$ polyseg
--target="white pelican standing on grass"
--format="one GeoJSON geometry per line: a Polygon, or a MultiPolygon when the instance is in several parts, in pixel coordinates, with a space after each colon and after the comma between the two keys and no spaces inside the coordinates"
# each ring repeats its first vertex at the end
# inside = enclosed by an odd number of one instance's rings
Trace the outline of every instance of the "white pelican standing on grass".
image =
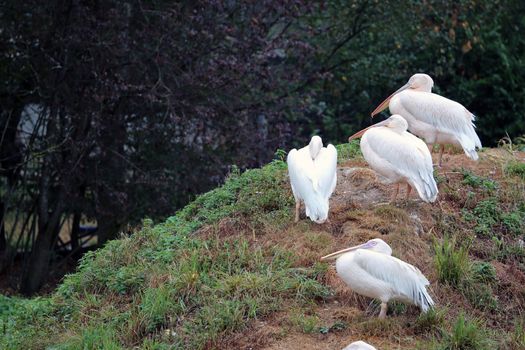
{"type": "Polygon", "coordinates": [[[376,348],[369,344],[365,342],[361,341],[357,341],[350,344],[342,350],[377,350],[376,348]]]}
{"type": "Polygon", "coordinates": [[[430,75],[418,73],[412,76],[407,83],[382,102],[372,113],[372,117],[388,107],[391,114],[398,114],[404,117],[408,123],[408,130],[414,134],[424,139],[428,145],[441,144],[438,163],[440,167],[444,149],[444,144],[451,144],[460,146],[468,157],[474,160],[479,159],[475,148],[482,148],[481,142],[474,129],[475,116],[459,103],[431,92],[434,83],[430,75]]]}
{"type": "Polygon", "coordinates": [[[308,145],[298,150],[292,148],[287,157],[287,162],[291,185],[296,204],[295,211],[295,222],[299,221],[300,202],[304,201],[306,214],[312,221],[321,224],[327,220],[329,208],[329,199],[336,186],[337,177],[336,173],[337,163],[337,152],[334,146],[330,144],[326,147],[323,147],[322,139],[318,136],[314,136],[308,145]]]}
{"type": "Polygon", "coordinates": [[[407,131],[407,121],[399,115],[394,115],[384,121],[373,125],[358,132],[350,137],[349,141],[362,136],[360,146],[364,157],[372,169],[385,177],[391,182],[398,184],[391,200],[394,201],[399,191],[399,183],[407,183],[407,190],[406,199],[409,197],[412,187],[416,189],[421,199],[426,202],[433,202],[437,199],[438,190],[433,175],[433,168],[431,154],[424,142],[407,131]]]}
{"type": "Polygon", "coordinates": [[[385,318],[387,311],[387,302],[391,299],[418,305],[424,313],[435,305],[425,287],[430,283],[417,268],[401,260],[391,256],[392,250],[389,245],[380,239],[373,239],[360,245],[344,249],[321,258],[321,262],[328,259],[336,259],[336,271],[340,278],[356,293],[381,301],[381,310],[378,318],[385,318]]]}

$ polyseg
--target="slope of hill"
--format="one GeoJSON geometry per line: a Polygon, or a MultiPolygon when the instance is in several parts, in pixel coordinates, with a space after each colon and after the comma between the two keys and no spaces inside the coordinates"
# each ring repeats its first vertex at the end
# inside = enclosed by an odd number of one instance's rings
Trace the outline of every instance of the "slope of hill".
{"type": "Polygon", "coordinates": [[[297,224],[293,224],[293,201],[286,174],[286,164],[277,160],[260,169],[232,173],[225,185],[201,196],[163,223],[154,225],[148,220],[132,235],[108,243],[104,248],[86,255],[75,273],[66,277],[55,293],[48,297],[29,300],[0,297],[0,349],[125,349],[129,348],[156,349],[186,348],[191,349],[339,349],[360,338],[382,349],[525,349],[525,154],[502,148],[483,150],[479,163],[470,161],[460,154],[445,155],[443,168],[435,171],[440,191],[439,201],[431,205],[412,197],[407,201],[400,199],[394,205],[387,203],[391,189],[380,181],[360,157],[357,144],[339,146],[338,186],[331,202],[330,224],[317,225],[304,218],[297,224]],[[435,311],[420,316],[417,308],[399,303],[391,303],[387,320],[377,320],[378,304],[349,291],[337,277],[331,265],[318,262],[321,255],[362,242],[378,236],[391,245],[394,255],[420,268],[431,282],[431,293],[438,306],[435,311]]]}

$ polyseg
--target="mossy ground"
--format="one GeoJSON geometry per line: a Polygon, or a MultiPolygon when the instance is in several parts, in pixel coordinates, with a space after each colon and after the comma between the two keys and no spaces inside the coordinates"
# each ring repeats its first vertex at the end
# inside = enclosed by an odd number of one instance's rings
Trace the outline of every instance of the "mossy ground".
{"type": "Polygon", "coordinates": [[[401,199],[394,205],[387,203],[391,189],[376,178],[359,156],[357,144],[338,146],[340,168],[337,188],[331,203],[330,223],[317,225],[304,218],[297,224],[293,223],[293,201],[287,180],[285,164],[279,159],[264,167],[240,174],[235,170],[223,186],[203,195],[163,223],[155,225],[148,219],[133,235],[110,242],[103,248],[84,257],[76,273],[69,275],[51,296],[37,299],[0,298],[0,349],[125,349],[129,348],[158,349],[258,348],[265,349],[339,349],[358,339],[366,340],[380,349],[524,349],[525,333],[520,325],[525,324],[525,251],[524,247],[525,187],[521,171],[524,154],[497,149],[484,151],[478,163],[469,161],[461,154],[446,154],[444,168],[436,170],[439,181],[440,199],[436,204],[426,204],[413,197],[407,202],[401,199]],[[396,256],[419,267],[431,282],[431,292],[438,306],[435,311],[420,316],[417,308],[399,303],[391,303],[387,320],[377,320],[378,304],[349,291],[337,277],[332,266],[318,262],[319,257],[342,247],[362,242],[378,236],[390,244],[396,256]]]}

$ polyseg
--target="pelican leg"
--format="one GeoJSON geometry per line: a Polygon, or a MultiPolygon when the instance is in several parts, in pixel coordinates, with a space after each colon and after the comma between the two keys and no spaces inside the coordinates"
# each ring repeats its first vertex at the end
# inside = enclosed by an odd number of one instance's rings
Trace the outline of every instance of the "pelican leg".
{"type": "Polygon", "coordinates": [[[438,167],[441,168],[442,166],[442,158],[444,151],[445,146],[443,143],[440,147],[440,151],[438,159],[438,167]]]}
{"type": "Polygon", "coordinates": [[[384,319],[386,318],[387,310],[387,304],[386,302],[382,302],[381,305],[381,310],[379,316],[380,319],[384,319]]]}
{"type": "Polygon", "coordinates": [[[400,186],[398,182],[396,185],[396,188],[391,198],[391,203],[393,203],[397,197],[399,190],[399,186],[400,186]]]}
{"type": "Polygon", "coordinates": [[[295,210],[295,220],[293,220],[297,223],[299,220],[300,209],[301,205],[300,200],[298,200],[296,201],[295,210]]]}
{"type": "Polygon", "coordinates": [[[408,200],[411,192],[412,190],[412,188],[410,184],[408,182],[407,184],[407,189],[406,196],[406,200],[408,200]]]}

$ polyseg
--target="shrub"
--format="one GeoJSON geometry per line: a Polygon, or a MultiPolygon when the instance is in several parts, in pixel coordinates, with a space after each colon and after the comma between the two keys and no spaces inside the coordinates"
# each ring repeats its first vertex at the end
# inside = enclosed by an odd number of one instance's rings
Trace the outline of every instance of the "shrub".
{"type": "Polygon", "coordinates": [[[476,175],[469,171],[465,169],[462,169],[461,172],[463,176],[463,180],[462,183],[470,186],[476,188],[482,188],[489,191],[495,190],[497,186],[496,182],[494,180],[476,175]]]}
{"type": "Polygon", "coordinates": [[[525,212],[520,210],[515,210],[501,215],[501,220],[503,224],[508,231],[516,236],[522,234],[525,230],[525,212]]]}
{"type": "Polygon", "coordinates": [[[474,229],[476,233],[486,237],[490,237],[492,233],[492,227],[500,221],[500,217],[501,213],[497,202],[495,198],[490,198],[479,202],[472,212],[476,219],[476,225],[474,229]]]}
{"type": "Polygon", "coordinates": [[[472,277],[474,281],[479,282],[491,284],[496,282],[497,277],[496,276],[496,271],[494,267],[491,263],[487,262],[475,262],[472,266],[472,277]]]}

